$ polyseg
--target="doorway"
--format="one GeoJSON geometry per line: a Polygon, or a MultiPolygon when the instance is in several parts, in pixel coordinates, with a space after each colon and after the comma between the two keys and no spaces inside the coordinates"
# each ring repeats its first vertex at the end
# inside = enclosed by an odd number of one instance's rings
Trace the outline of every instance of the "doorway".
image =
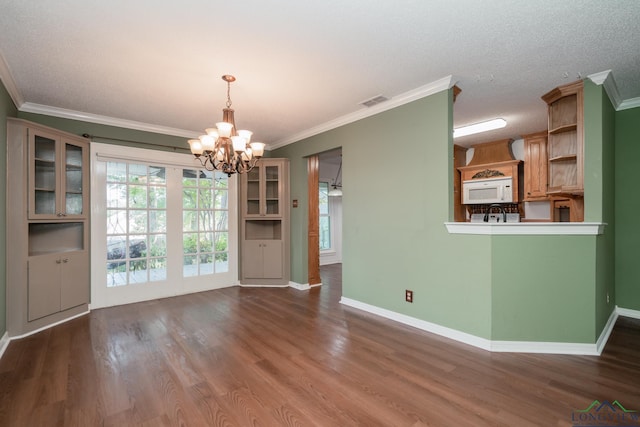
{"type": "Polygon", "coordinates": [[[309,157],[308,162],[308,192],[309,196],[308,241],[308,276],[310,285],[320,283],[320,266],[342,263],[342,197],[340,193],[342,188],[342,149],[338,148],[309,157]]]}

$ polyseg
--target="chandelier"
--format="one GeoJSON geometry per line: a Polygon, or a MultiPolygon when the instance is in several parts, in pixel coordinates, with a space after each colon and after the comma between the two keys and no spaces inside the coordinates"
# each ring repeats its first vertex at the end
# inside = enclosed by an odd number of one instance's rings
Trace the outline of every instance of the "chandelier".
{"type": "Polygon", "coordinates": [[[230,97],[230,84],[236,80],[233,75],[223,75],[222,79],[227,83],[227,99],[226,106],[223,110],[223,117],[221,122],[216,123],[216,128],[206,128],[206,135],[202,135],[197,139],[192,139],[188,141],[192,153],[208,171],[216,170],[226,173],[229,177],[235,173],[246,173],[252,169],[263,155],[265,144],[260,142],[250,142],[252,132],[247,130],[236,130],[234,118],[234,111],[231,107],[232,103],[230,97]]]}

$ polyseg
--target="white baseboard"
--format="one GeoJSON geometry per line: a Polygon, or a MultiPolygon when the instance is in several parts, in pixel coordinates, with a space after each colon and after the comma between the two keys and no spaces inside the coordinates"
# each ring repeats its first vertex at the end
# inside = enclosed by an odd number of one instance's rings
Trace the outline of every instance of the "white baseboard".
{"type": "Polygon", "coordinates": [[[312,288],[317,287],[322,285],[322,283],[314,284],[315,285],[305,284],[300,284],[296,282],[290,281],[289,283],[289,287],[291,287],[295,289],[303,291],[304,290],[308,290],[312,288]]]}
{"type": "Polygon", "coordinates": [[[616,306],[616,310],[618,315],[631,318],[638,319],[640,320],[640,311],[636,310],[622,308],[618,306],[616,306]]]}
{"type": "Polygon", "coordinates": [[[345,297],[341,297],[340,303],[355,308],[392,320],[411,326],[467,344],[486,350],[490,350],[491,345],[491,341],[480,337],[419,319],[388,310],[345,297]]]}
{"type": "Polygon", "coordinates": [[[238,286],[248,288],[285,288],[289,286],[290,285],[268,285],[254,284],[250,284],[244,283],[246,284],[239,283],[238,286]]]}
{"type": "Polygon", "coordinates": [[[0,340],[0,359],[1,359],[10,341],[9,336],[7,332],[6,331],[0,340]]]}
{"type": "Polygon", "coordinates": [[[485,350],[493,352],[535,353],[558,354],[583,355],[600,355],[613,328],[618,315],[618,309],[612,312],[606,325],[596,343],[578,343],[522,341],[493,341],[450,328],[402,314],[371,305],[344,297],[342,297],[339,303],[355,308],[432,333],[485,350]]]}
{"type": "Polygon", "coordinates": [[[45,330],[49,329],[53,327],[67,322],[90,313],[88,309],[87,311],[80,313],[70,317],[37,329],[21,335],[11,337],[10,340],[21,339],[45,330]]]}
{"type": "Polygon", "coordinates": [[[604,348],[615,325],[617,319],[619,315],[618,311],[616,306],[612,312],[606,324],[596,342],[596,346],[597,354],[600,355],[604,348]]]}

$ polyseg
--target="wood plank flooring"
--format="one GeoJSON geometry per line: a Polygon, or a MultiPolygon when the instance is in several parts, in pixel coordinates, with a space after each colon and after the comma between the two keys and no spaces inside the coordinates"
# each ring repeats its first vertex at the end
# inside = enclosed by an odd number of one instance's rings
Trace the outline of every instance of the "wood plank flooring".
{"type": "Polygon", "coordinates": [[[602,357],[490,353],[341,305],[341,265],[322,267],[323,286],[307,292],[292,289],[244,288],[237,287],[94,311],[88,315],[11,343],[0,361],[0,426],[488,426],[572,426],[576,422],[574,411],[587,408],[594,400],[619,401],[626,409],[640,410],[640,320],[619,319],[602,357]]]}

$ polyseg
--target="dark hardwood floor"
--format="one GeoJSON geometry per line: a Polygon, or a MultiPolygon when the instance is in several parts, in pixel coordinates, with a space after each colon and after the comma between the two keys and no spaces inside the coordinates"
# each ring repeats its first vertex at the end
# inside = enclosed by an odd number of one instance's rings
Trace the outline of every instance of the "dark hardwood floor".
{"type": "Polygon", "coordinates": [[[322,267],[323,286],[309,291],[237,287],[100,310],[10,344],[0,363],[0,426],[355,426],[499,426],[571,426],[581,421],[574,411],[586,409],[594,400],[619,402],[628,410],[640,410],[640,321],[620,318],[601,357],[491,353],[340,305],[341,265],[322,267]]]}

